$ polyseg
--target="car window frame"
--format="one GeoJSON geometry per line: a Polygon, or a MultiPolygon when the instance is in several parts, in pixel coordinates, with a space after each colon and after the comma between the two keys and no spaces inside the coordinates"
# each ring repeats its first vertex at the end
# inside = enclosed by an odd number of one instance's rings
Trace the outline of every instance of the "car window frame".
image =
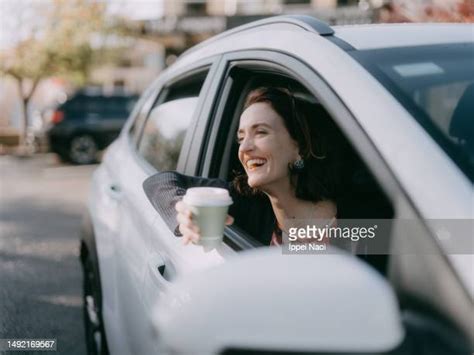
{"type": "MultiPolygon", "coordinates": [[[[356,118],[324,79],[310,66],[302,60],[289,54],[274,50],[242,50],[224,54],[220,66],[222,74],[214,105],[212,112],[208,119],[206,133],[202,139],[206,143],[206,147],[201,154],[201,158],[194,174],[205,177],[210,177],[210,171],[212,158],[216,154],[216,140],[223,121],[222,113],[223,113],[229,89],[226,85],[230,78],[230,70],[236,66],[252,67],[270,70],[287,75],[305,86],[318,100],[325,108],[373,175],[393,207],[394,211],[394,218],[396,218],[400,199],[417,215],[418,213],[414,205],[405,192],[373,142],[358,122],[356,118]],[[211,158],[207,160],[203,157],[211,158]]],[[[238,251],[261,246],[260,242],[255,244],[255,239],[236,227],[227,226],[224,233],[224,242],[238,251]]],[[[211,176],[225,179],[221,171],[218,176],[211,176]]]]}

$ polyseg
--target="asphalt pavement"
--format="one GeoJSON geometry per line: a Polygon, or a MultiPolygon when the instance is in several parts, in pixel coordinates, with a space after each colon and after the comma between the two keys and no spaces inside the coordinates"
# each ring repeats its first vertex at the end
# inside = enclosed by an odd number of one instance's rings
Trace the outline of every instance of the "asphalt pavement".
{"type": "Polygon", "coordinates": [[[57,338],[57,354],[86,354],[82,313],[82,275],[79,260],[79,232],[82,216],[85,206],[90,177],[96,165],[75,167],[61,164],[53,154],[44,154],[29,158],[20,158],[9,156],[0,156],[0,338],[57,338]]]}

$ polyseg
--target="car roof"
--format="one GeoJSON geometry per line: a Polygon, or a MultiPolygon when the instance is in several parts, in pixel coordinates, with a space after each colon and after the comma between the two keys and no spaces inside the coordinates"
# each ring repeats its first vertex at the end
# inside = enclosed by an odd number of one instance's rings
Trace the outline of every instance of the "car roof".
{"type": "Polygon", "coordinates": [[[231,37],[240,35],[246,33],[251,30],[256,31],[266,30],[270,29],[298,31],[307,31],[316,33],[323,36],[334,34],[334,30],[329,25],[315,17],[304,15],[284,15],[282,16],[275,16],[251,22],[223,32],[208,39],[196,45],[184,52],[180,58],[189,54],[196,52],[205,47],[212,45],[218,44],[219,42],[226,41],[231,37]]]}
{"type": "Polygon", "coordinates": [[[377,24],[365,25],[333,26],[336,36],[345,41],[358,50],[381,48],[415,46],[441,44],[474,42],[474,24],[418,23],[416,24],[408,23],[406,24],[377,24]]]}
{"type": "Polygon", "coordinates": [[[474,24],[429,23],[415,24],[411,23],[405,24],[381,24],[359,25],[331,26],[315,17],[304,15],[281,15],[256,21],[231,29],[202,42],[183,53],[180,59],[192,53],[196,53],[205,48],[216,47],[233,37],[237,38],[242,35],[252,32],[275,30],[291,31],[296,33],[311,33],[330,39],[338,37],[339,41],[333,41],[343,48],[360,50],[369,49],[426,45],[470,42],[474,42],[474,24]]]}

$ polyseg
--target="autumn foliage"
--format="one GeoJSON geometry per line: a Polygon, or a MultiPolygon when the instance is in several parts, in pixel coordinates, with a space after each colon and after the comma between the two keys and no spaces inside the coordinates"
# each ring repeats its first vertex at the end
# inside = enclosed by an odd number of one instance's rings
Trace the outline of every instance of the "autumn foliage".
{"type": "Polygon", "coordinates": [[[378,22],[389,22],[393,23],[410,22],[443,22],[470,23],[474,23],[474,0],[453,0],[424,2],[416,2],[405,0],[398,0],[386,4],[380,9],[379,14],[378,22]]]}

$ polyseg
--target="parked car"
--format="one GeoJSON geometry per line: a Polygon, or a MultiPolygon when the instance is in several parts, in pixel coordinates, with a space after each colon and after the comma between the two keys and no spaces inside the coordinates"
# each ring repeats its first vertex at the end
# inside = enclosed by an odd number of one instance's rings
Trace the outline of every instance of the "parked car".
{"type": "Polygon", "coordinates": [[[121,133],[108,150],[93,176],[81,244],[81,258],[84,270],[84,297],[86,334],[89,353],[134,354],[297,354],[308,353],[407,354],[471,354],[474,343],[472,250],[450,252],[445,242],[451,238],[439,238],[429,221],[435,219],[472,220],[474,85],[472,24],[432,24],[374,25],[331,27],[315,18],[303,16],[281,16],[255,22],[223,33],[189,50],[162,74],[140,98],[121,133]],[[142,187],[144,180],[159,171],[172,170],[188,175],[230,180],[238,162],[235,136],[244,98],[251,89],[263,85],[290,87],[300,97],[326,110],[352,148],[345,164],[355,218],[368,217],[390,219],[390,251],[384,255],[362,255],[286,256],[277,248],[262,248],[258,236],[238,225],[226,226],[223,245],[209,252],[197,245],[184,245],[149,202],[142,187]],[[406,237],[402,221],[414,221],[417,232],[406,237]],[[397,247],[414,252],[396,253],[397,247]]]}
{"type": "Polygon", "coordinates": [[[51,116],[51,123],[46,132],[49,146],[51,151],[58,154],[62,160],[71,162],[75,164],[89,164],[96,161],[97,153],[109,145],[119,134],[137,99],[135,95],[92,95],[86,92],[78,92],[65,102],[57,107],[51,116]]]}

